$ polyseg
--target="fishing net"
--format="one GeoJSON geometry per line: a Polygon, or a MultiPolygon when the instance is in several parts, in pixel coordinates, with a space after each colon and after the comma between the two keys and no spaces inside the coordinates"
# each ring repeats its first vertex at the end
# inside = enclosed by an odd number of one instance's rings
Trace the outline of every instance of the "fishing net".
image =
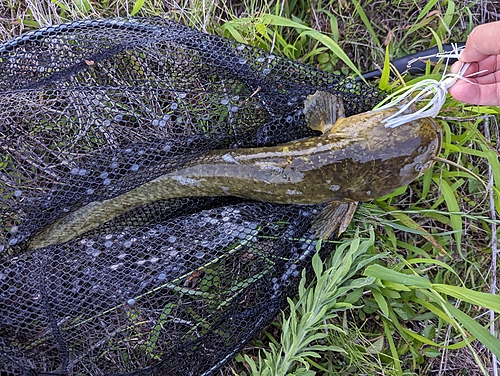
{"type": "MultiPolygon", "coordinates": [[[[303,110],[305,97],[320,89],[342,96],[348,115],[369,110],[380,98],[376,91],[363,84],[306,66],[265,51],[197,31],[163,19],[144,20],[91,20],[74,22],[37,30],[0,45],[0,370],[3,375],[101,375],[105,374],[178,375],[208,375],[223,365],[275,317],[294,289],[318,244],[311,233],[311,220],[322,206],[272,204],[231,197],[177,197],[146,203],[61,243],[44,245],[33,241],[40,232],[87,204],[117,197],[170,171],[174,171],[211,150],[269,146],[317,134],[305,124],[303,110]]],[[[331,252],[331,245],[324,243],[321,252],[331,252]]]]}

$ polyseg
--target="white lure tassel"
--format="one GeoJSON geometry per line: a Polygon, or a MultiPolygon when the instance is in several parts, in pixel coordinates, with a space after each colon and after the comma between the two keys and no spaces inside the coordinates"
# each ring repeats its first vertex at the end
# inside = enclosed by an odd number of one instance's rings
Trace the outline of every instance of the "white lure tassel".
{"type": "MultiPolygon", "coordinates": [[[[468,80],[464,74],[471,63],[464,63],[457,74],[445,74],[439,81],[432,79],[423,80],[413,85],[404,87],[389,96],[382,102],[380,107],[376,107],[376,109],[386,109],[391,107],[398,106],[400,110],[395,113],[384,120],[386,128],[394,128],[406,123],[412,121],[427,117],[436,117],[444,104],[448,90],[452,86],[460,79],[468,80]],[[428,96],[432,96],[429,100],[423,107],[412,113],[405,113],[410,107],[417,102],[425,100],[428,96]],[[399,104],[418,91],[417,95],[407,102],[402,105],[399,104]],[[383,104],[388,101],[389,103],[383,104]]],[[[459,58],[459,50],[457,49],[451,54],[437,54],[436,57],[453,58],[459,58]]],[[[475,74],[483,73],[482,71],[475,74]]]]}

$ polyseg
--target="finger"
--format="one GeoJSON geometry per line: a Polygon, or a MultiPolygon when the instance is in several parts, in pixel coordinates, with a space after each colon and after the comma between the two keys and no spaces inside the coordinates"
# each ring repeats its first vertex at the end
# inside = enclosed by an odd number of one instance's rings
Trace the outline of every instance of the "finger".
{"type": "MultiPolygon", "coordinates": [[[[470,63],[470,65],[462,75],[464,77],[474,82],[477,82],[481,84],[487,84],[491,83],[500,82],[500,73],[499,69],[500,65],[500,56],[489,56],[489,57],[480,62],[476,62],[470,63]],[[474,81],[472,78],[478,79],[474,81]]],[[[462,65],[461,62],[456,62],[451,68],[451,73],[458,73],[462,65]]]]}
{"type": "Polygon", "coordinates": [[[500,56],[496,55],[492,55],[478,62],[471,63],[470,67],[468,67],[473,69],[467,69],[464,76],[470,75],[469,74],[477,72],[484,71],[484,73],[480,73],[478,76],[491,74],[496,73],[500,66],[500,56]]]}
{"type": "Polygon", "coordinates": [[[450,94],[456,99],[461,102],[470,104],[500,106],[500,84],[492,84],[480,85],[463,81],[459,81],[449,89],[450,94]]]}
{"type": "MultiPolygon", "coordinates": [[[[479,67],[478,63],[473,62],[475,63],[470,63],[469,67],[467,68],[465,72],[462,72],[463,77],[464,76],[476,73],[479,71],[479,67]]],[[[455,74],[459,72],[465,64],[461,61],[457,61],[451,66],[450,71],[455,74]]]]}
{"type": "Polygon", "coordinates": [[[500,21],[494,22],[477,26],[470,34],[466,42],[466,48],[461,52],[460,60],[466,62],[480,61],[491,55],[496,55],[500,54],[500,21]]]}
{"type": "Polygon", "coordinates": [[[471,77],[464,76],[466,77],[465,79],[478,84],[482,85],[499,83],[500,81],[500,73],[499,71],[491,73],[485,74],[484,74],[471,77]]]}

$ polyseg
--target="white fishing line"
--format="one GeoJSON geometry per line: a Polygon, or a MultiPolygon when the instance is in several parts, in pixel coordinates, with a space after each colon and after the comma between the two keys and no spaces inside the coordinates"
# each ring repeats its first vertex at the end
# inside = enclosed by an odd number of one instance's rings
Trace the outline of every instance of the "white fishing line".
{"type": "MultiPolygon", "coordinates": [[[[426,79],[400,89],[390,95],[381,102],[377,109],[386,109],[396,106],[400,109],[395,113],[384,120],[386,128],[394,128],[406,123],[412,121],[427,117],[436,117],[444,104],[449,88],[455,84],[460,79],[472,83],[468,78],[486,71],[476,72],[468,76],[464,76],[465,72],[471,63],[462,63],[462,65],[457,73],[452,73],[444,74],[440,80],[430,79],[426,79]],[[425,105],[416,111],[411,113],[406,113],[408,109],[418,102],[421,102],[430,97],[425,105]],[[415,92],[419,92],[413,98],[407,101],[415,92]]],[[[447,59],[445,69],[446,70],[449,58],[458,58],[463,48],[459,48],[455,45],[453,51],[440,53],[433,55],[434,56],[447,59]]]]}

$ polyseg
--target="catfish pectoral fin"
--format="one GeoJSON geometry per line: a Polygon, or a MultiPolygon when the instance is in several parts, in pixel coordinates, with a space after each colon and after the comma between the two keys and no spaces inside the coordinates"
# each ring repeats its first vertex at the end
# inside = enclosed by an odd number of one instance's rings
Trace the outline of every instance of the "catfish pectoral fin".
{"type": "Polygon", "coordinates": [[[311,129],[321,131],[323,134],[331,129],[339,118],[345,118],[345,112],[342,98],[334,95],[328,92],[318,91],[314,94],[308,96],[304,103],[304,114],[308,125],[311,129]]]}
{"type": "Polygon", "coordinates": [[[313,232],[315,237],[319,239],[328,239],[333,232],[338,228],[338,235],[344,232],[347,228],[353,217],[357,207],[357,202],[344,203],[342,202],[333,201],[322,210],[312,222],[311,229],[313,232]]]}

